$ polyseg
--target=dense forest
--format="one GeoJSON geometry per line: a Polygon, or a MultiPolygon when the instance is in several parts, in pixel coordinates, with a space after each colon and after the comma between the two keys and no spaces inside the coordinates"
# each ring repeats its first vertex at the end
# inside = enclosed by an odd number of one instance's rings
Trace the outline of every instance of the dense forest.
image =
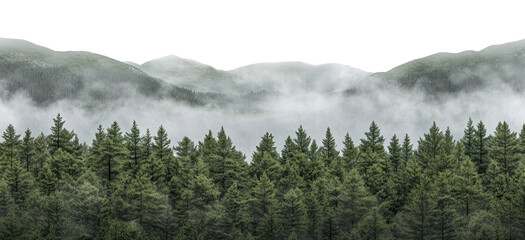
{"type": "Polygon", "coordinates": [[[525,239],[525,125],[519,134],[511,130],[506,122],[500,122],[491,136],[481,121],[476,124],[469,119],[462,139],[454,139],[449,129],[441,130],[434,122],[426,134],[414,142],[407,135],[400,137],[394,135],[389,142],[381,135],[379,126],[373,122],[358,144],[347,135],[340,144],[335,140],[329,128],[319,145],[301,127],[285,141],[279,153],[271,133],[264,134],[255,150],[248,159],[235,146],[222,128],[215,136],[211,131],[201,141],[195,142],[186,137],[172,145],[162,125],[155,133],[141,132],[135,121],[127,133],[116,122],[106,128],[100,126],[90,145],[80,143],[74,131],[65,129],[63,118],[59,114],[53,121],[49,135],[39,134],[34,136],[29,129],[19,135],[11,124],[2,134],[0,172],[0,239],[525,239]]]}

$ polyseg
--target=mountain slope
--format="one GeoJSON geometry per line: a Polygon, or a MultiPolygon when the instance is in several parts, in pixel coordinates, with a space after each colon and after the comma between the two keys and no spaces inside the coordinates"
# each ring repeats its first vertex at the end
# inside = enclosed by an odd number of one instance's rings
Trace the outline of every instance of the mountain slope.
{"type": "Polygon", "coordinates": [[[277,63],[263,63],[250,65],[235,69],[229,72],[237,77],[237,81],[242,82],[260,89],[264,89],[272,91],[277,91],[285,93],[302,92],[313,92],[328,93],[341,91],[348,88],[369,75],[369,73],[345,65],[335,64],[312,65],[300,62],[281,62],[277,63]]]}
{"type": "Polygon", "coordinates": [[[189,90],[174,87],[158,79],[151,77],[139,69],[104,56],[87,52],[57,52],[22,40],[6,39],[0,39],[0,84],[2,88],[1,97],[5,100],[19,94],[26,94],[35,104],[46,105],[64,99],[76,100],[90,106],[105,104],[109,101],[130,97],[141,97],[156,98],[169,97],[181,101],[197,104],[200,100],[189,90]]]}
{"type": "Polygon", "coordinates": [[[374,74],[367,78],[368,82],[375,82],[387,86],[398,86],[408,89],[418,89],[432,95],[446,94],[462,92],[470,92],[488,88],[495,88],[512,89],[516,91],[523,91],[525,80],[525,40],[499,45],[491,46],[480,51],[467,51],[455,54],[449,53],[440,53],[412,61],[399,66],[387,72],[374,74]]]}
{"type": "Polygon", "coordinates": [[[180,58],[176,56],[171,55],[168,56],[152,60],[140,65],[141,69],[152,76],[159,78],[178,86],[202,92],[239,93],[246,92],[251,90],[233,80],[233,76],[227,72],[216,69],[210,66],[192,60],[180,58]]]}

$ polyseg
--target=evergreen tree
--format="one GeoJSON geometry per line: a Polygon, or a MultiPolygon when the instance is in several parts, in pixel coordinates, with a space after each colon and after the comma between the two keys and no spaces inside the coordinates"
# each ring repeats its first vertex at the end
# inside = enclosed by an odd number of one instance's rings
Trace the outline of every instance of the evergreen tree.
{"type": "Polygon", "coordinates": [[[290,136],[289,135],[285,141],[285,143],[281,152],[281,158],[279,159],[280,161],[281,166],[285,166],[287,162],[291,161],[295,153],[297,147],[290,136]]]}
{"type": "Polygon", "coordinates": [[[377,124],[373,121],[372,122],[369,128],[369,131],[365,133],[366,138],[365,139],[361,139],[360,152],[365,152],[369,147],[373,153],[380,153],[384,152],[384,147],[383,145],[385,140],[383,136],[380,134],[380,130],[377,124]]]}
{"type": "Polygon", "coordinates": [[[276,181],[280,166],[278,162],[279,156],[274,145],[273,136],[267,132],[261,139],[261,141],[257,147],[256,146],[256,151],[252,155],[252,161],[250,167],[250,175],[252,176],[261,177],[263,172],[265,171],[272,181],[276,181]]]}
{"type": "Polygon", "coordinates": [[[376,205],[376,201],[374,197],[370,195],[366,189],[363,181],[357,170],[353,169],[346,175],[342,186],[341,199],[339,212],[339,221],[343,234],[348,235],[353,231],[359,221],[370,208],[376,205]]]}
{"type": "Polygon", "coordinates": [[[296,138],[294,139],[293,140],[295,147],[296,145],[296,150],[298,153],[302,153],[308,155],[309,151],[310,143],[311,143],[311,139],[301,125],[295,133],[296,134],[296,138]]]}
{"type": "Polygon", "coordinates": [[[274,185],[265,173],[262,174],[256,185],[252,190],[250,204],[251,213],[252,217],[252,224],[254,231],[254,235],[258,235],[263,238],[268,239],[274,236],[275,232],[273,226],[273,221],[277,210],[276,206],[275,191],[274,185]]]}
{"type": "Polygon", "coordinates": [[[303,201],[303,195],[301,190],[297,188],[291,190],[284,195],[281,205],[281,209],[280,212],[283,217],[283,224],[284,238],[288,238],[293,235],[300,239],[303,237],[306,231],[307,223],[307,217],[306,208],[303,201]]]}
{"type": "Polygon", "coordinates": [[[248,220],[246,214],[247,208],[246,199],[243,195],[239,190],[235,182],[229,189],[221,201],[220,208],[221,213],[219,222],[220,231],[220,235],[227,239],[236,239],[241,237],[243,231],[247,228],[248,220]]]}
{"type": "Polygon", "coordinates": [[[327,128],[325,135],[325,137],[322,141],[323,145],[320,149],[321,154],[323,157],[326,166],[330,166],[335,159],[339,157],[339,153],[336,149],[336,142],[330,130],[330,128],[327,128]]]}
{"type": "Polygon", "coordinates": [[[141,154],[141,156],[143,161],[148,160],[151,155],[153,151],[152,146],[152,137],[149,128],[146,131],[146,132],[145,136],[143,136],[140,143],[141,143],[142,156],[141,154]]]}
{"type": "Polygon", "coordinates": [[[25,132],[25,134],[21,144],[20,152],[21,158],[25,163],[26,171],[30,171],[31,170],[31,166],[33,162],[33,157],[35,153],[34,150],[34,139],[35,138],[31,137],[31,132],[28,128],[25,132]]]}
{"type": "Polygon", "coordinates": [[[396,172],[402,160],[402,149],[398,139],[396,135],[394,134],[392,138],[388,147],[389,155],[389,164],[392,170],[396,172]]]}
{"type": "Polygon", "coordinates": [[[471,160],[475,163],[477,167],[480,174],[485,173],[489,163],[488,156],[489,151],[488,150],[488,138],[486,135],[486,130],[484,124],[480,121],[477,125],[477,127],[475,131],[473,141],[474,153],[471,160]]]}
{"type": "Polygon", "coordinates": [[[425,170],[430,167],[434,164],[438,162],[442,152],[442,144],[444,140],[443,134],[437,126],[435,121],[430,129],[429,128],[429,133],[424,133],[424,138],[419,140],[418,143],[419,147],[416,153],[416,157],[417,163],[421,169],[425,170]]]}
{"type": "Polygon", "coordinates": [[[407,239],[432,239],[435,235],[437,211],[437,199],[434,185],[428,177],[423,175],[419,184],[410,194],[409,199],[404,212],[402,215],[402,223],[405,228],[405,235],[407,239]]]}
{"type": "Polygon", "coordinates": [[[4,159],[4,163],[3,164],[8,166],[12,168],[14,162],[18,160],[18,156],[20,151],[21,140],[20,139],[20,135],[17,135],[15,129],[10,123],[2,136],[4,140],[4,142],[2,143],[4,159]]]}
{"type": "Polygon", "coordinates": [[[411,158],[413,154],[413,148],[412,150],[413,145],[411,144],[410,143],[410,139],[408,135],[409,134],[406,134],[402,145],[401,152],[402,158],[405,163],[409,161],[411,158]]]}
{"type": "Polygon", "coordinates": [[[474,139],[475,139],[475,130],[472,119],[470,118],[469,118],[466,129],[464,131],[464,136],[462,139],[462,141],[465,147],[465,152],[470,159],[473,159],[473,157],[475,153],[474,139]]]}
{"type": "Polygon", "coordinates": [[[347,131],[343,144],[342,157],[344,165],[346,170],[349,170],[355,168],[358,152],[357,148],[355,147],[353,142],[347,131]]]}
{"type": "Polygon", "coordinates": [[[494,135],[491,158],[498,162],[504,173],[510,175],[508,176],[513,176],[515,170],[518,166],[519,157],[518,153],[519,149],[519,143],[515,132],[511,132],[510,128],[506,122],[500,123],[499,122],[497,126],[494,135]]]}
{"type": "Polygon", "coordinates": [[[374,207],[360,220],[357,227],[352,234],[351,239],[363,239],[370,240],[389,239],[391,236],[391,234],[388,226],[380,212],[378,207],[374,207]]]}
{"type": "Polygon", "coordinates": [[[111,182],[114,180],[120,169],[119,168],[123,158],[127,155],[127,150],[124,145],[124,140],[121,133],[120,128],[117,122],[113,122],[113,124],[107,130],[103,143],[100,154],[101,154],[97,164],[99,170],[104,178],[107,179],[107,182],[111,182]]]}
{"type": "Polygon", "coordinates": [[[43,169],[44,163],[46,163],[50,157],[48,150],[47,140],[43,133],[42,133],[37,137],[35,138],[34,143],[34,159],[35,167],[34,176],[39,176],[40,171],[43,169]]]}
{"type": "Polygon", "coordinates": [[[460,220],[455,208],[455,200],[452,195],[451,185],[451,179],[453,179],[453,175],[450,171],[440,172],[437,177],[436,182],[436,215],[436,223],[434,231],[437,239],[453,239],[457,237],[457,229],[459,228],[460,220]]]}
{"type": "Polygon", "coordinates": [[[133,123],[130,132],[125,134],[125,138],[126,146],[128,150],[129,154],[129,160],[130,158],[132,164],[131,166],[132,168],[136,168],[141,165],[140,164],[140,160],[142,159],[142,150],[140,145],[141,143],[140,131],[136,122],[137,121],[133,121],[133,123]]]}
{"type": "Polygon", "coordinates": [[[57,149],[62,149],[65,151],[71,152],[71,148],[70,143],[72,137],[70,132],[66,129],[64,128],[64,124],[65,122],[59,113],[58,115],[57,113],[57,117],[53,119],[54,124],[51,128],[51,134],[48,136],[49,140],[50,153],[53,155],[57,149]]]}

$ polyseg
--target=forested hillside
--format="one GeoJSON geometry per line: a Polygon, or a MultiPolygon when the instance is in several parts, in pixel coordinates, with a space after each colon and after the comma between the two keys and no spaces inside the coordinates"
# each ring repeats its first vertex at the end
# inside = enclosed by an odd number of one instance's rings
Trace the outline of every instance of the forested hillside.
{"type": "Polygon", "coordinates": [[[469,119],[463,136],[454,138],[449,131],[429,122],[429,131],[415,140],[402,133],[387,140],[381,133],[378,125],[373,121],[362,139],[353,141],[349,136],[336,140],[328,128],[324,139],[316,143],[301,126],[283,143],[275,143],[271,133],[264,134],[254,152],[247,155],[239,152],[222,127],[216,134],[211,131],[198,141],[180,136],[168,136],[162,126],[153,131],[141,129],[135,122],[132,126],[120,126],[115,122],[109,126],[100,126],[89,146],[79,142],[73,129],[66,129],[62,117],[58,114],[47,133],[17,132],[10,124],[2,134],[0,174],[0,239],[525,239],[525,125],[519,134],[510,129],[506,122],[500,122],[490,135],[482,122],[476,123],[469,119]],[[170,138],[181,139],[171,143],[170,138]]]}

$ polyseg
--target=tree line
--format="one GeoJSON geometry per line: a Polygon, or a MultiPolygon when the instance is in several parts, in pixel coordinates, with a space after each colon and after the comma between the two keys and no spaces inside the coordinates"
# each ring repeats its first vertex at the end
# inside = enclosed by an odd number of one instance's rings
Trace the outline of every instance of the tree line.
{"type": "Polygon", "coordinates": [[[272,133],[265,133],[249,159],[235,147],[223,128],[216,134],[209,131],[199,143],[185,137],[173,145],[162,125],[154,135],[148,129],[143,134],[134,121],[129,132],[123,132],[116,121],[107,128],[100,126],[90,145],[80,142],[75,132],[64,128],[65,122],[59,113],[53,120],[50,134],[33,136],[29,129],[19,135],[10,124],[3,133],[0,148],[0,239],[7,239],[512,239],[525,239],[525,124],[519,134],[511,130],[506,122],[499,122],[493,134],[488,134],[483,122],[475,124],[470,118],[461,139],[455,140],[448,128],[443,131],[434,122],[424,135],[414,142],[406,135],[402,137],[394,135],[387,144],[377,124],[373,122],[357,145],[347,133],[339,148],[329,127],[319,146],[302,127],[285,140],[282,150],[278,152],[272,133]]]}

